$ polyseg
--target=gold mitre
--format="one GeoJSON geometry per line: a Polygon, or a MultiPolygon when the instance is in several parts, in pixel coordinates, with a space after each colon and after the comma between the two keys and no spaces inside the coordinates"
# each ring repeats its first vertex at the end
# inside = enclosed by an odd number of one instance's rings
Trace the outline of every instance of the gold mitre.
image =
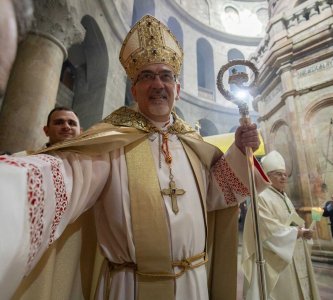
{"type": "Polygon", "coordinates": [[[157,19],[149,15],[146,15],[139,20],[128,33],[124,41],[121,49],[119,58],[128,76],[132,81],[135,80],[138,70],[146,65],[158,63],[162,63],[168,65],[178,77],[180,72],[183,59],[183,51],[175,37],[169,29],[157,19]]]}

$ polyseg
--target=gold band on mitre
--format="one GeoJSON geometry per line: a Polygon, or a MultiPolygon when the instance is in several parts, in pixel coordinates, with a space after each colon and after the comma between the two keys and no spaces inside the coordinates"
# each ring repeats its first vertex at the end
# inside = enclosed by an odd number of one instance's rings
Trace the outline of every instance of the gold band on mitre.
{"type": "Polygon", "coordinates": [[[168,65],[178,77],[180,72],[183,59],[183,51],[175,37],[167,27],[157,19],[149,15],[146,15],[139,20],[128,33],[123,43],[120,53],[119,59],[129,78],[134,81],[139,70],[146,65],[158,63],[162,63],[168,65]]]}

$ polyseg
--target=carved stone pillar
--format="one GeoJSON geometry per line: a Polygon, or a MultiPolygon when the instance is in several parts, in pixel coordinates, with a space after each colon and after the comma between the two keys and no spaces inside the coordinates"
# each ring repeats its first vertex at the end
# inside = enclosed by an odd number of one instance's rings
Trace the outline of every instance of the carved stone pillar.
{"type": "Polygon", "coordinates": [[[70,7],[69,1],[35,1],[35,22],[33,30],[19,46],[17,55],[8,84],[0,116],[0,149],[12,152],[20,151],[24,149],[32,150],[41,147],[46,141],[42,128],[45,125],[48,113],[55,105],[62,64],[67,55],[66,49],[73,44],[83,40],[83,31],[81,26],[79,17],[74,15],[76,10],[70,7]]]}

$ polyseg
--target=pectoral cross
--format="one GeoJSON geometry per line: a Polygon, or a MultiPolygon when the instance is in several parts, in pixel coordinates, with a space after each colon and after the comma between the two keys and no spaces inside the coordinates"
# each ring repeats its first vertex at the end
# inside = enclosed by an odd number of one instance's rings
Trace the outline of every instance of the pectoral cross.
{"type": "Polygon", "coordinates": [[[180,211],[179,210],[177,202],[177,195],[183,195],[185,192],[185,190],[181,189],[177,189],[176,186],[175,182],[172,180],[171,179],[169,183],[169,187],[170,188],[161,190],[161,191],[163,195],[167,195],[171,197],[172,207],[173,212],[176,214],[180,211]]]}

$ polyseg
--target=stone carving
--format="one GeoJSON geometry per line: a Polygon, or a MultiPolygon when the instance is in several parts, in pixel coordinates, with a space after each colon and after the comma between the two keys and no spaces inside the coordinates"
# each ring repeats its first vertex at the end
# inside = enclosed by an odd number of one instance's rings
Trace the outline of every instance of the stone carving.
{"type": "Polygon", "coordinates": [[[81,24],[80,14],[77,10],[75,3],[72,4],[70,0],[34,0],[35,14],[35,20],[33,26],[33,31],[44,34],[49,34],[57,39],[67,48],[76,43],[82,42],[84,37],[84,29],[81,24]]]}
{"type": "Polygon", "coordinates": [[[322,71],[327,69],[331,69],[333,66],[333,58],[329,58],[329,59],[324,60],[306,67],[299,70],[298,70],[297,74],[299,78],[305,77],[314,73],[322,71]]]}

